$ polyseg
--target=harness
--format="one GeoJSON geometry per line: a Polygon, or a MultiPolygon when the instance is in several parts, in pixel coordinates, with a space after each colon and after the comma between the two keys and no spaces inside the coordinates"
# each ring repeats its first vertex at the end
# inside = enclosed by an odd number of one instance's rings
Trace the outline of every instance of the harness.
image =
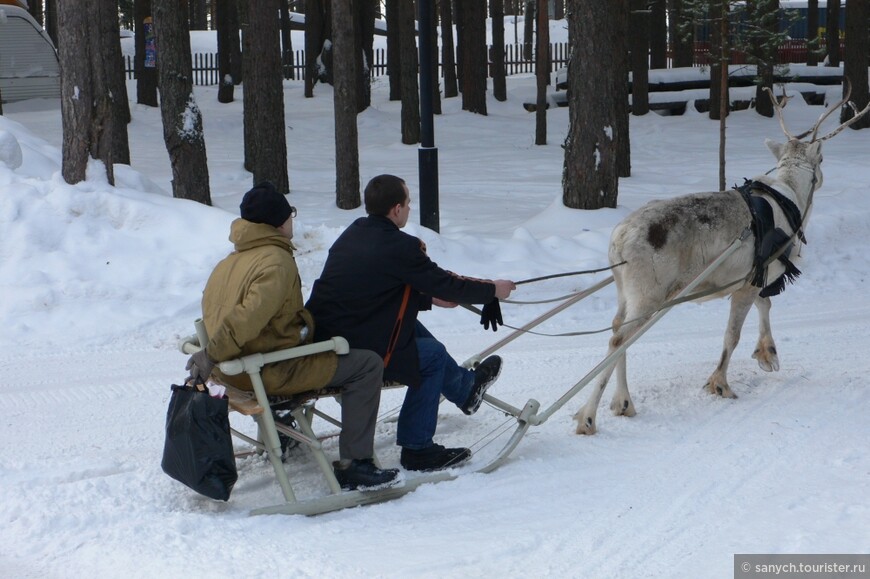
{"type": "Polygon", "coordinates": [[[744,184],[736,189],[746,203],[752,218],[751,228],[755,239],[755,251],[753,265],[752,286],[763,288],[760,297],[769,297],[777,295],[785,289],[786,283],[793,283],[802,272],[788,259],[794,245],[793,238],[797,237],[802,243],[807,244],[802,228],[802,217],[800,211],[794,202],[767,184],[760,181],[745,179],[744,184]],[[792,233],[788,233],[776,225],[771,205],[767,197],[774,201],[782,212],[792,233]],[[785,269],[784,273],[771,283],[767,283],[767,272],[769,264],[775,260],[779,261],[785,269]]]}

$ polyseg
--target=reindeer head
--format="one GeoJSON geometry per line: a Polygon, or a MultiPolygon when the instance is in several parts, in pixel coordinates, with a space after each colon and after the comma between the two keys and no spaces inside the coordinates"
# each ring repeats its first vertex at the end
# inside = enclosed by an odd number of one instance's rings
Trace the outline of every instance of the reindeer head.
{"type": "MultiPolygon", "coordinates": [[[[855,122],[870,110],[870,103],[863,109],[859,111],[854,103],[850,102],[851,86],[846,78],[845,83],[845,95],[842,100],[828,107],[810,129],[798,135],[792,135],[785,125],[782,110],[789,99],[783,91],[781,103],[769,88],[765,88],[774,106],[782,129],[788,140],[785,144],[780,144],[768,139],[764,142],[777,158],[777,168],[780,175],[784,173],[791,175],[796,170],[809,171],[812,175],[810,191],[817,189],[822,186],[823,178],[820,167],[822,160],[821,143],[833,137],[855,122]],[[822,137],[818,137],[818,132],[822,124],[827,118],[844,105],[850,106],[854,114],[851,118],[822,137]],[[809,141],[802,140],[807,136],[811,136],[809,141]]],[[[795,176],[791,176],[787,181],[798,180],[795,176]]]]}

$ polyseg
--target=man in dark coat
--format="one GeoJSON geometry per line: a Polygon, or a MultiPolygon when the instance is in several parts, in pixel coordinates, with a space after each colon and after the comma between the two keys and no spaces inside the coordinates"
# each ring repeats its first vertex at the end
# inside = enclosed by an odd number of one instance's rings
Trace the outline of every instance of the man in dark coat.
{"type": "Polygon", "coordinates": [[[433,442],[440,399],[442,395],[469,416],[479,408],[486,390],[498,377],[502,361],[497,355],[486,358],[475,370],[463,369],[417,319],[418,312],[435,306],[450,307],[460,303],[497,305],[497,300],[507,298],[516,285],[510,280],[480,280],[458,276],[439,267],[427,257],[423,241],[399,230],[407,223],[410,210],[409,191],[403,179],[390,175],[380,175],[369,182],[364,193],[367,216],[356,220],[333,244],[320,278],[315,281],[307,307],[317,320],[315,340],[343,335],[353,348],[370,349],[384,359],[384,380],[403,383],[409,387],[398,419],[397,444],[402,447],[401,465],[410,470],[434,470],[460,464],[472,455],[467,448],[446,448],[433,442]]]}

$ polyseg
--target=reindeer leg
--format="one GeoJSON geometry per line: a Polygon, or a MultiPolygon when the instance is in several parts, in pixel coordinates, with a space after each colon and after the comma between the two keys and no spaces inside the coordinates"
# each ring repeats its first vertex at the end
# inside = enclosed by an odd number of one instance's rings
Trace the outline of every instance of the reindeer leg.
{"type": "Polygon", "coordinates": [[[763,298],[759,296],[755,301],[755,305],[759,315],[759,340],[753,353],[752,358],[757,360],[761,369],[767,372],[775,371],[779,371],[780,367],[775,343],[771,331],[769,314],[771,306],[771,302],[769,298],[763,298]]]}
{"type": "Polygon", "coordinates": [[[634,417],[636,413],[633,403],[631,399],[627,384],[626,356],[624,355],[618,358],[616,365],[617,381],[617,389],[612,399],[610,407],[615,416],[619,416],[634,417]]]}
{"type": "MultiPolygon", "coordinates": [[[[592,435],[596,433],[596,419],[597,409],[609,379],[616,365],[612,365],[605,371],[601,373],[595,388],[585,404],[572,417],[577,421],[576,434],[592,435]]],[[[608,356],[622,343],[624,330],[622,326],[626,313],[626,305],[620,291],[618,297],[618,308],[612,324],[614,333],[609,342],[608,356]]],[[[616,366],[621,363],[624,369],[625,359],[624,353],[617,361],[616,366]]]]}
{"type": "Polygon", "coordinates": [[[757,295],[758,289],[751,286],[746,286],[731,295],[731,305],[728,324],[725,333],[722,353],[719,364],[706,383],[705,388],[709,393],[727,398],[737,398],[727,383],[727,372],[731,357],[739,341],[743,324],[748,313],[757,295]]]}
{"type": "MultiPolygon", "coordinates": [[[[591,435],[596,433],[596,419],[597,409],[606,386],[615,366],[612,366],[601,374],[595,388],[585,404],[574,414],[573,418],[577,421],[576,434],[580,434],[591,435]]],[[[608,351],[608,355],[615,349],[612,345],[608,351]]]]}

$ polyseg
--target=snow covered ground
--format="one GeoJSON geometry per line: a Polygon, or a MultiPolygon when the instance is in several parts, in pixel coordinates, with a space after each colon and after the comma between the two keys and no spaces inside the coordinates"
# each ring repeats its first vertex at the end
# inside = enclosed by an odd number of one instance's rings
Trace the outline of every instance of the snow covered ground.
{"type": "MultiPolygon", "coordinates": [[[[734,553],[870,553],[870,467],[867,401],[870,246],[870,132],[847,130],[825,144],[824,185],[817,194],[799,281],[775,300],[772,316],[782,370],[764,374],[750,357],[758,327],[751,313],[729,373],[737,401],[710,397],[701,387],[718,360],[728,302],[683,305],[671,312],[629,351],[629,376],[637,417],[612,417],[604,397],[596,436],[575,436],[571,416],[587,397],[583,391],[541,426],[533,427],[506,464],[492,474],[474,474],[506,441],[485,442],[507,419],[490,406],[469,418],[450,405],[442,406],[437,441],[451,445],[473,445],[477,452],[458,480],[427,486],[392,502],[318,516],[247,516],[248,509],[281,500],[267,461],[252,457],[239,462],[240,477],[228,504],[204,499],[161,473],[160,462],[169,384],[183,380],[185,357],[176,350],[177,339],[192,332],[203,285],[214,264],[229,251],[228,228],[252,179],[242,168],[242,103],[217,104],[215,88],[197,88],[195,95],[203,113],[214,208],[171,198],[169,165],[158,110],[132,104],[131,167],[116,167],[116,187],[108,187],[102,167],[92,163],[86,181],[71,187],[60,176],[61,121],[57,102],[33,101],[5,106],[0,122],[0,483],[0,576],[13,578],[218,577],[731,577],[734,553]]],[[[359,116],[362,179],[386,172],[406,177],[413,195],[410,233],[423,237],[435,262],[460,274],[520,279],[605,265],[609,232],[628,212],[651,200],[716,187],[719,124],[692,110],[680,117],[631,118],[632,177],[621,181],[617,210],[569,211],[559,204],[567,108],[548,111],[548,146],[534,146],[534,118],[520,104],[535,97],[534,77],[510,77],[508,102],[488,101],[489,117],[463,113],[457,99],[445,100],[434,130],[440,158],[441,234],[419,227],[417,148],[400,144],[399,104],[387,100],[386,78],[376,82],[372,107],[359,116]]],[[[291,201],[299,210],[296,228],[297,257],[306,294],[321,270],[329,245],[361,211],[335,209],[331,88],[318,85],[313,99],[305,99],[300,82],[285,82],[291,201]]],[[[607,333],[571,339],[526,335],[501,350],[506,366],[492,394],[519,407],[532,397],[548,408],[605,355],[607,333]]],[[[784,138],[778,122],[743,110],[728,117],[728,182],[765,173],[775,162],[762,141],[784,138]]],[[[486,332],[470,312],[459,309],[425,313],[422,319],[461,362],[507,334],[486,332]]],[[[616,309],[612,285],[540,327],[543,332],[556,333],[605,328],[616,309]]],[[[586,288],[601,277],[585,275],[520,286],[516,300],[545,299],[586,288]]],[[[312,459],[300,450],[287,469],[299,478],[302,497],[324,493],[312,459]]],[[[794,133],[810,127],[822,111],[794,98],[786,109],[786,121],[794,133]]],[[[394,422],[379,424],[376,447],[386,466],[398,464],[394,422]]],[[[504,305],[505,322],[519,326],[551,306],[504,305]]],[[[394,389],[383,396],[383,413],[398,407],[402,393],[394,389]]],[[[250,429],[245,418],[233,415],[232,423],[250,429]]]]}

